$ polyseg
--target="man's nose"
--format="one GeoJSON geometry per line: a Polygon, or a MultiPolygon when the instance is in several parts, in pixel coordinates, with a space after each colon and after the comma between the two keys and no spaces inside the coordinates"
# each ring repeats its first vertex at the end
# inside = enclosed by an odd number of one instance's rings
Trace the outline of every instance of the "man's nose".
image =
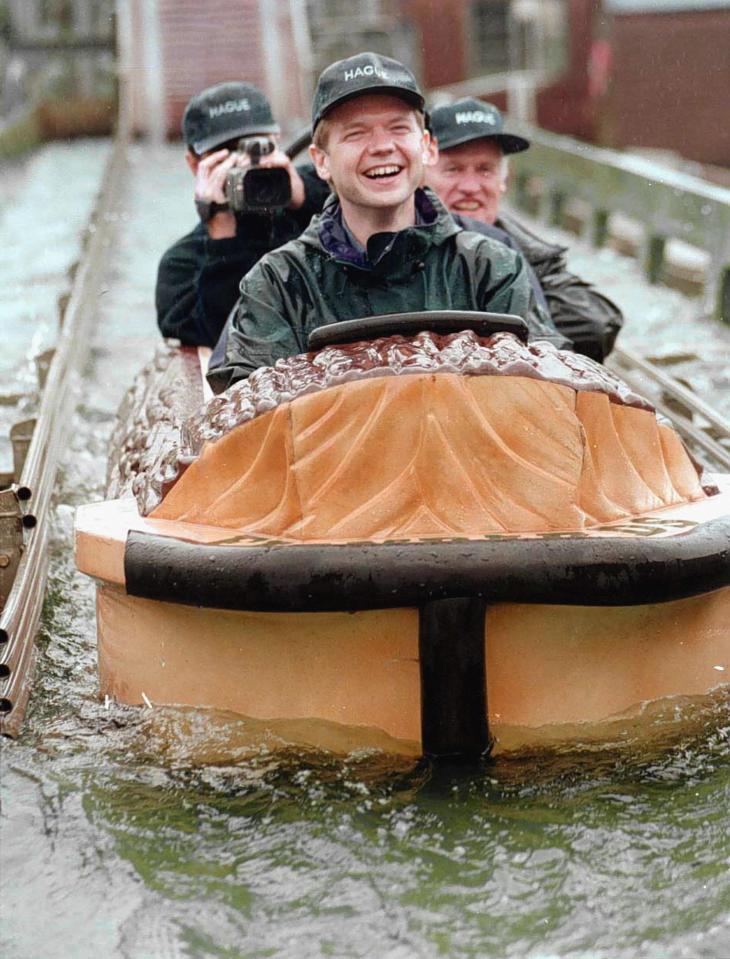
{"type": "Polygon", "coordinates": [[[371,133],[369,145],[370,152],[375,153],[390,152],[394,147],[394,141],[392,136],[388,130],[380,128],[376,128],[371,133]]]}
{"type": "Polygon", "coordinates": [[[477,174],[473,172],[468,172],[463,174],[459,179],[459,189],[465,193],[477,193],[481,189],[482,183],[477,174]]]}

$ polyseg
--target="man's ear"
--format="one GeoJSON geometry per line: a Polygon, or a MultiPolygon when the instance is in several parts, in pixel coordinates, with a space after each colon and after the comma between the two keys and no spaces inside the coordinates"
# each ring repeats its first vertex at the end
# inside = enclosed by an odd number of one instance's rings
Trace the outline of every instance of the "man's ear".
{"type": "Polygon", "coordinates": [[[501,158],[500,177],[501,175],[500,193],[506,193],[508,185],[510,169],[508,158],[504,153],[501,158]]]}
{"type": "Polygon", "coordinates": [[[424,165],[429,166],[434,166],[438,163],[439,157],[438,141],[436,137],[431,134],[428,130],[423,130],[423,139],[422,156],[424,165]]]}
{"type": "Polygon", "coordinates": [[[314,144],[309,145],[309,154],[319,177],[326,182],[331,182],[331,176],[329,164],[329,157],[325,152],[314,144]]]}
{"type": "Polygon", "coordinates": [[[185,155],[186,161],[189,168],[194,176],[197,174],[198,167],[200,162],[200,158],[193,153],[189,148],[185,155]]]}

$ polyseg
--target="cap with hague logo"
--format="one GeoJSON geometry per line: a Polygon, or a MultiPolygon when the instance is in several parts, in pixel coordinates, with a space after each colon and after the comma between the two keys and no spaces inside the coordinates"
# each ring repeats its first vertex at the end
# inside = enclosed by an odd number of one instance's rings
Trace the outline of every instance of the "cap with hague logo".
{"type": "Polygon", "coordinates": [[[413,73],[399,61],[371,52],[364,52],[336,62],[326,68],[319,77],[313,100],[312,127],[313,131],[326,114],[339,104],[355,97],[372,93],[389,93],[404,100],[419,110],[424,111],[425,102],[413,73]]]}
{"type": "Polygon", "coordinates": [[[438,141],[439,149],[446,150],[479,139],[488,138],[497,142],[505,154],[521,152],[527,149],[530,145],[529,141],[517,135],[503,132],[503,117],[499,110],[492,104],[472,98],[463,98],[450,104],[433,108],[429,116],[429,128],[438,141]]]}
{"type": "Polygon", "coordinates": [[[236,137],[259,133],[278,133],[280,129],[273,116],[270,104],[262,92],[254,85],[236,81],[222,83],[205,89],[191,99],[186,107],[182,123],[183,138],[196,154],[201,154],[236,137]]]}

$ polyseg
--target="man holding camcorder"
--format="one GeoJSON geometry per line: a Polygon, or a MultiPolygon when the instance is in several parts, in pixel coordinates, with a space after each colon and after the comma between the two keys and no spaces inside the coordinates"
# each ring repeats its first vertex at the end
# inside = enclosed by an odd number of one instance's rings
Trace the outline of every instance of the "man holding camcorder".
{"type": "Polygon", "coordinates": [[[238,299],[240,278],[267,252],[298,236],[321,207],[329,191],[308,164],[297,168],[279,146],[279,129],[267,100],[258,87],[242,82],[228,82],[206,89],[191,99],[186,108],[182,125],[187,163],[195,179],[195,204],[201,222],[164,254],[159,266],[156,293],[158,325],[164,336],[177,338],[187,345],[215,345],[230,310],[238,299]]]}

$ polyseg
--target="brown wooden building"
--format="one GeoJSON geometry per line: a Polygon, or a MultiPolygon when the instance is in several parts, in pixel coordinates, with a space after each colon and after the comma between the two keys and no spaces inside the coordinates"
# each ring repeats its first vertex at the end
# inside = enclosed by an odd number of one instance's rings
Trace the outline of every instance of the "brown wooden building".
{"type": "MultiPolygon", "coordinates": [[[[503,75],[515,70],[532,71],[537,80],[531,119],[546,129],[614,147],[654,147],[670,150],[700,162],[730,166],[730,126],[727,122],[730,84],[730,2],[726,0],[449,0],[401,0],[401,8],[413,29],[421,54],[422,81],[427,88],[441,87],[488,74],[503,75]]],[[[483,92],[501,108],[507,107],[507,93],[489,82],[483,92]]]]}
{"type": "Polygon", "coordinates": [[[607,19],[607,35],[613,61],[602,132],[604,142],[615,147],[652,147],[674,151],[691,160],[730,167],[730,3],[719,0],[653,0],[603,0],[607,19]]]}

